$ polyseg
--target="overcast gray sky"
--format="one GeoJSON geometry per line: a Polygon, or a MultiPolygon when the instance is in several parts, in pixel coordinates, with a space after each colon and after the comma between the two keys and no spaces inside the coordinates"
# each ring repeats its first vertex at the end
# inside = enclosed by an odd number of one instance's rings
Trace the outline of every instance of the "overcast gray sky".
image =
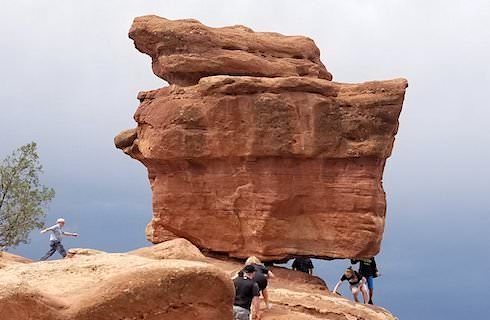
{"type": "MultiPolygon", "coordinates": [[[[169,18],[196,18],[210,26],[244,24],[258,31],[273,31],[293,35],[300,34],[313,38],[321,50],[322,60],[337,81],[354,82],[405,77],[410,81],[393,155],[387,162],[384,184],[388,199],[387,225],[381,254],[378,259],[383,276],[376,282],[376,301],[403,319],[459,319],[470,316],[475,319],[489,318],[485,298],[490,284],[488,276],[490,261],[490,199],[488,195],[490,176],[490,132],[488,122],[490,115],[487,93],[490,87],[490,1],[311,0],[307,1],[122,1],[15,0],[3,2],[0,12],[1,64],[0,109],[0,158],[23,144],[36,140],[45,170],[44,183],[56,189],[58,195],[50,207],[49,224],[59,215],[67,218],[66,230],[80,232],[81,238],[65,240],[68,247],[88,247],[110,251],[124,251],[145,245],[144,228],[151,215],[151,196],[145,168],[113,147],[112,137],[121,130],[135,126],[132,116],[138,104],[135,97],[138,91],[162,87],[165,83],[151,73],[150,58],[136,51],[126,34],[134,16],[155,14],[169,18]]],[[[316,263],[317,271],[332,287],[347,261],[316,263]]],[[[34,234],[30,245],[22,246],[13,251],[37,259],[47,248],[47,238],[34,234]]]]}

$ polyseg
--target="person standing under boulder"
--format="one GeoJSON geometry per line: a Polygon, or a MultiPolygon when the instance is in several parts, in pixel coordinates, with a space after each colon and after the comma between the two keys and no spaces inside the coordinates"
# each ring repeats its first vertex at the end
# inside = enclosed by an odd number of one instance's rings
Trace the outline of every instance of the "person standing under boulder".
{"type": "Polygon", "coordinates": [[[358,302],[358,293],[361,292],[363,297],[364,304],[368,304],[368,291],[366,285],[366,279],[361,274],[349,267],[345,271],[343,275],[336,285],[332,292],[337,294],[337,290],[343,281],[347,280],[349,282],[351,291],[353,295],[355,301],[358,302]]]}
{"type": "Polygon", "coordinates": [[[58,218],[56,224],[51,227],[41,230],[40,233],[43,234],[51,230],[50,239],[50,250],[39,260],[43,261],[46,260],[50,257],[57,251],[64,259],[67,255],[67,254],[61,242],[63,235],[76,237],[79,235],[76,233],[72,233],[63,231],[63,227],[66,221],[62,218],[58,218]]]}
{"type": "Polygon", "coordinates": [[[258,285],[254,278],[256,272],[255,267],[251,265],[247,265],[237,277],[233,279],[235,290],[235,297],[233,309],[234,320],[245,320],[260,319],[259,311],[260,305],[259,298],[260,294],[260,290],[258,285]]]}
{"type": "Polygon", "coordinates": [[[351,259],[351,264],[355,264],[359,262],[359,273],[364,277],[367,279],[367,284],[369,291],[369,304],[373,304],[374,279],[375,278],[379,276],[379,274],[374,257],[373,257],[369,259],[365,259],[355,260],[351,259]]]}
{"type": "Polygon", "coordinates": [[[306,257],[298,257],[293,261],[292,268],[294,270],[300,271],[312,275],[313,267],[314,269],[313,264],[310,258],[306,257]]]}
{"type": "Polygon", "coordinates": [[[245,266],[250,265],[254,267],[256,272],[254,276],[254,279],[258,285],[264,299],[265,304],[267,309],[271,309],[271,306],[269,302],[269,298],[267,289],[268,283],[268,279],[274,277],[273,273],[255,256],[251,256],[245,261],[245,266]]]}

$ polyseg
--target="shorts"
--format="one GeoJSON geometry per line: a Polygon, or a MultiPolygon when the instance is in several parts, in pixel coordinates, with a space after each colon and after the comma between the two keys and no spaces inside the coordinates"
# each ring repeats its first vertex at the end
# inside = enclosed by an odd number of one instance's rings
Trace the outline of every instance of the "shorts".
{"type": "Polygon", "coordinates": [[[367,278],[367,285],[369,289],[373,289],[374,287],[374,278],[373,276],[369,276],[365,278],[367,278]]]}
{"type": "Polygon", "coordinates": [[[352,294],[354,295],[365,290],[366,293],[368,290],[367,286],[364,284],[358,283],[356,284],[351,284],[350,287],[352,294]]]}
{"type": "Polygon", "coordinates": [[[260,291],[262,291],[267,288],[268,284],[268,281],[267,276],[262,273],[258,272],[256,272],[254,279],[254,281],[258,284],[260,291]]]}
{"type": "Polygon", "coordinates": [[[250,311],[242,307],[233,305],[233,319],[236,320],[249,320],[250,315],[250,311]]]}

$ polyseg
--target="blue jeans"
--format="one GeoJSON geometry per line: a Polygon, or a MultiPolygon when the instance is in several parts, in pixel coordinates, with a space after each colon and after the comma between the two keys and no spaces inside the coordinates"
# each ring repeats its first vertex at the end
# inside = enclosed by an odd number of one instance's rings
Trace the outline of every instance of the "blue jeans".
{"type": "Polygon", "coordinates": [[[57,251],[58,251],[60,255],[64,258],[65,258],[67,254],[63,246],[60,241],[55,241],[51,240],[50,243],[50,250],[39,260],[43,261],[46,260],[50,257],[57,251]]]}

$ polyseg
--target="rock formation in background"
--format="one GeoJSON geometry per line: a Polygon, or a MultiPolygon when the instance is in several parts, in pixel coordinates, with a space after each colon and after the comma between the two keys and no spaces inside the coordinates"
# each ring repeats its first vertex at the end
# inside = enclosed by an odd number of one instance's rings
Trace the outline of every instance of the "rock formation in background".
{"type": "Polygon", "coordinates": [[[319,50],[311,39],[299,36],[290,37],[274,33],[259,33],[242,26],[219,28],[206,27],[195,20],[172,21],[154,16],[135,18],[129,34],[138,50],[151,56],[154,74],[171,83],[169,87],[139,93],[140,105],[134,117],[138,128],[125,131],[115,138],[116,146],[147,167],[153,193],[153,218],[147,230],[149,240],[156,243],[179,237],[186,238],[202,249],[240,258],[255,255],[264,260],[277,260],[295,256],[309,256],[325,258],[373,257],[379,250],[384,227],[386,203],[382,183],[384,165],[392,150],[407,83],[405,79],[349,84],[331,82],[332,77],[320,60],[319,50]]]}
{"type": "MultiPolygon", "coordinates": [[[[72,249],[71,258],[46,262],[28,263],[21,257],[9,256],[9,261],[22,261],[27,263],[17,263],[4,266],[0,273],[0,318],[16,320],[105,320],[128,319],[161,320],[232,320],[232,308],[234,293],[231,277],[243,267],[236,262],[204,257],[195,246],[183,239],[176,239],[151,247],[143,248],[127,253],[109,253],[88,249],[72,249]]],[[[262,320],[309,320],[332,319],[370,320],[397,320],[394,316],[382,308],[360,304],[330,293],[319,278],[300,272],[273,266],[276,277],[270,280],[268,288],[272,309],[267,311],[262,303],[262,320]]]]}

